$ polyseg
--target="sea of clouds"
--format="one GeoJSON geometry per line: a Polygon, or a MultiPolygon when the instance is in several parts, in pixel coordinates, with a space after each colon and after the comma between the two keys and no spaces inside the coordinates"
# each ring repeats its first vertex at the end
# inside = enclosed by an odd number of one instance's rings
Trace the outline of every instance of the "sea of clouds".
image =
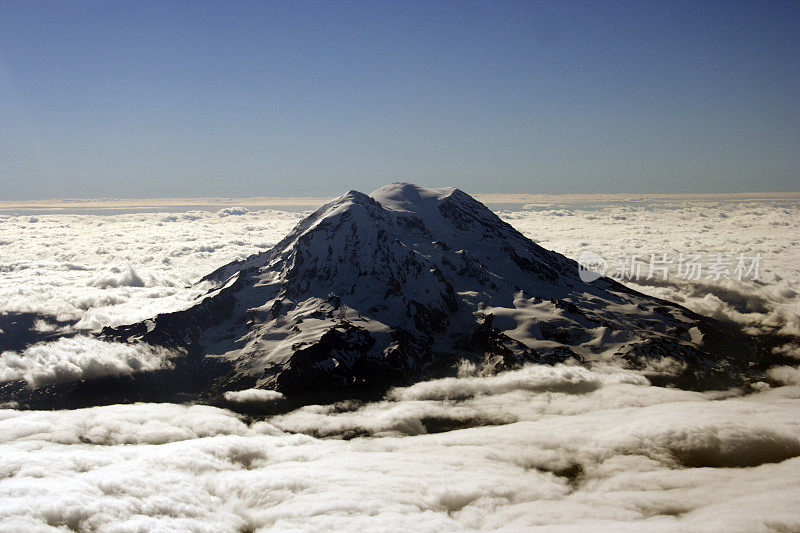
{"type": "MultiPolygon", "coordinates": [[[[532,366],[487,378],[466,365],[457,376],[393,390],[382,401],[310,406],[257,421],[211,406],[162,404],[119,405],[67,411],[39,412],[0,408],[0,531],[124,531],[383,530],[423,531],[539,528],[543,531],[796,531],[800,529],[800,374],[796,364],[773,369],[769,376],[781,385],[748,395],[736,390],[699,393],[651,386],[643,375],[617,367],[532,366]]],[[[0,215],[0,380],[24,379],[32,386],[102,375],[119,375],[169,366],[171,354],[164,351],[102,342],[91,336],[104,326],[130,323],[188,305],[209,288],[194,282],[223,263],[266,249],[281,238],[304,214],[230,207],[223,210],[103,215],[71,214],[0,215]]],[[[759,280],[639,281],[634,288],[679,302],[699,312],[735,321],[755,332],[798,333],[800,280],[800,205],[779,201],[661,202],[541,205],[501,212],[500,216],[542,245],[575,258],[585,249],[603,255],[613,264],[619,254],[762,254],[759,280]]],[[[253,406],[282,400],[276,392],[249,390],[225,395],[229,402],[253,406]]],[[[800,360],[800,347],[789,341],[777,350],[800,360]]]]}
{"type": "Polygon", "coordinates": [[[637,255],[642,263],[640,277],[625,282],[637,290],[682,304],[702,314],[739,323],[753,333],[778,331],[783,334],[800,335],[800,232],[800,203],[796,199],[784,201],[716,202],[669,201],[626,204],[610,202],[600,205],[530,205],[528,210],[501,213],[501,217],[541,245],[577,260],[584,249],[599,254],[609,262],[609,275],[614,272],[620,259],[637,255]],[[699,280],[688,280],[674,275],[679,254],[701,255],[704,268],[699,280]],[[753,256],[760,255],[758,276],[755,281],[746,276],[740,282],[734,272],[739,254],[745,255],[749,267],[753,256]],[[668,280],[664,282],[658,270],[647,280],[650,257],[654,254],[659,260],[665,253],[673,262],[668,280]],[[708,268],[719,254],[730,257],[729,275],[710,279],[708,268]]]}

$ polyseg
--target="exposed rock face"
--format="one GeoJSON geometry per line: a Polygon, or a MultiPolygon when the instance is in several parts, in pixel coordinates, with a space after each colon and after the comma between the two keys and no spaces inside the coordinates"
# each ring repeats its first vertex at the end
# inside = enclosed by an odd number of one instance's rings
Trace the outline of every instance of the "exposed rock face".
{"type": "Polygon", "coordinates": [[[191,361],[197,391],[208,396],[227,390],[255,387],[272,388],[290,395],[303,392],[389,385],[440,373],[462,359],[472,359],[490,370],[514,367],[529,362],[619,360],[694,388],[737,382],[755,354],[748,339],[723,325],[674,304],[640,294],[604,277],[588,284],[579,279],[577,263],[537,245],[459,189],[426,189],[402,183],[389,185],[368,195],[353,190],[316,210],[271,250],[225,265],[204,278],[219,285],[193,307],[136,324],[102,331],[106,338],[127,342],[143,342],[183,349],[191,361]]]}

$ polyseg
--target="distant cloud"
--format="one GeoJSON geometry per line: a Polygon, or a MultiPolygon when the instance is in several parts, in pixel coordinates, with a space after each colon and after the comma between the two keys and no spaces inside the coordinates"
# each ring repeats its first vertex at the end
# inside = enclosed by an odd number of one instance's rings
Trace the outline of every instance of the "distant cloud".
{"type": "Polygon", "coordinates": [[[245,215],[250,213],[250,211],[243,207],[230,207],[219,210],[216,214],[220,217],[235,216],[245,215]]]}
{"type": "MultiPolygon", "coordinates": [[[[193,299],[203,294],[208,287],[193,285],[198,279],[221,265],[262,250],[277,241],[295,225],[302,214],[270,211],[252,212],[251,216],[230,216],[221,218],[209,211],[191,211],[183,213],[155,213],[104,215],[39,215],[37,224],[29,224],[28,217],[0,216],[0,232],[5,240],[0,256],[0,313],[34,313],[69,325],[69,329],[97,331],[103,327],[131,323],[162,313],[188,306],[193,299]]],[[[0,352],[4,342],[0,337],[0,352]]]]}
{"type": "Polygon", "coordinates": [[[562,199],[564,207],[547,203],[529,205],[530,210],[501,212],[500,216],[523,233],[545,247],[577,259],[583,250],[590,250],[607,259],[613,271],[621,254],[670,254],[673,258],[680,254],[761,254],[759,283],[729,279],[690,281],[672,278],[665,283],[654,279],[626,282],[636,290],[679,303],[699,313],[739,323],[753,333],[773,331],[788,335],[800,335],[800,247],[791,230],[800,221],[800,206],[794,193],[782,198],[778,195],[720,195],[698,200],[688,196],[666,196],[662,199],[632,196],[629,202],[623,202],[610,195],[604,201],[593,204],[591,194],[562,199]]]}

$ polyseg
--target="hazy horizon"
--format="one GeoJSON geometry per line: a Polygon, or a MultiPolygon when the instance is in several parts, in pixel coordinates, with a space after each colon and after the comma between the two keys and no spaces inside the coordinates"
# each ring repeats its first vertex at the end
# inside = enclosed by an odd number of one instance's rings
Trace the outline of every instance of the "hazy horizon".
{"type": "MultiPolygon", "coordinates": [[[[167,197],[145,197],[59,198],[24,200],[0,200],[0,215],[9,215],[73,213],[117,214],[143,212],[178,212],[190,210],[202,210],[213,211],[221,208],[234,206],[257,210],[264,209],[291,211],[306,211],[315,209],[346,192],[344,190],[335,195],[319,196],[292,196],[206,197],[195,196],[167,197]]],[[[688,202],[692,203],[713,202],[747,203],[764,201],[796,203],[800,200],[800,191],[783,191],[779,192],[761,191],[714,193],[565,193],[559,194],[537,193],[504,193],[500,192],[476,193],[466,192],[492,209],[527,209],[535,206],[558,205],[582,205],[626,202],[632,205],[653,202],[688,202]]],[[[373,191],[366,190],[361,192],[369,194],[373,191]]]]}

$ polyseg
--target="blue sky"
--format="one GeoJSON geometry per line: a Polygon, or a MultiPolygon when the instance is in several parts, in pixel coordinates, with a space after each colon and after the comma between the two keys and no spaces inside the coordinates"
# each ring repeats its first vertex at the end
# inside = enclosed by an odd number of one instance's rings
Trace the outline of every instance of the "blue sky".
{"type": "Polygon", "coordinates": [[[471,192],[705,192],[798,190],[800,186],[800,2],[334,2],[48,2],[0,0],[0,199],[91,197],[330,195],[352,188],[369,191],[391,181],[404,180],[432,186],[454,185],[471,192]]]}

